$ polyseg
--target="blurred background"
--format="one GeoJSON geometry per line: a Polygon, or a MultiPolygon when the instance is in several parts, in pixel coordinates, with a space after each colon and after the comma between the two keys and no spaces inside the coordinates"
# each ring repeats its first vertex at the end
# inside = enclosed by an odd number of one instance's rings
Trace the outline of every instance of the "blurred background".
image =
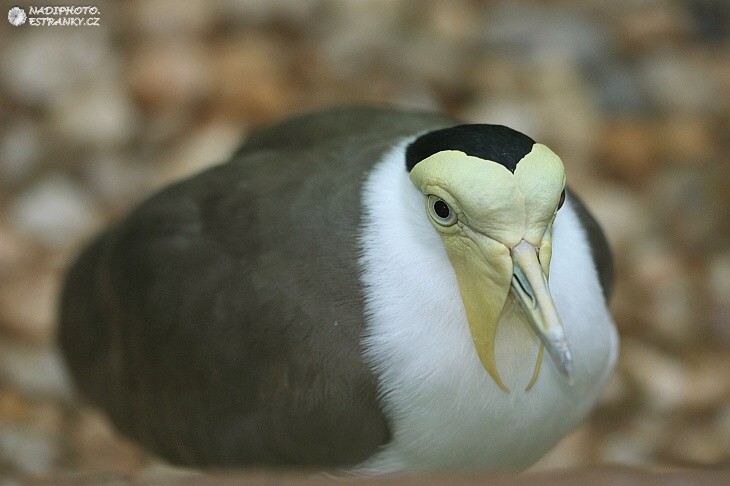
{"type": "MultiPolygon", "coordinates": [[[[0,20],[0,476],[41,478],[65,474],[136,474],[151,465],[151,458],[116,434],[101,415],[74,398],[55,347],[56,301],[66,266],[89,238],[159,186],[227,158],[251,128],[303,110],[354,101],[440,111],[466,121],[506,124],[552,147],[564,160],[569,181],[602,223],[614,250],[618,280],[611,305],[623,340],[618,369],[591,418],[537,465],[538,469],[603,464],[655,467],[730,467],[730,2],[723,0],[399,1],[229,0],[142,0],[122,2],[95,0],[100,26],[17,26],[0,20]]],[[[2,14],[27,2],[1,2],[2,14]]]]}

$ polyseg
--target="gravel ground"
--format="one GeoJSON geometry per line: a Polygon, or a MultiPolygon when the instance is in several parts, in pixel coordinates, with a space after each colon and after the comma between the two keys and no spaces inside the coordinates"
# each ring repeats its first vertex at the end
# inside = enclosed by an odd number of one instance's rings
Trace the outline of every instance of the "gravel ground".
{"type": "MultiPolygon", "coordinates": [[[[618,279],[612,307],[623,341],[618,369],[591,418],[537,465],[536,469],[614,464],[629,466],[713,468],[730,466],[730,5],[724,0],[410,1],[194,0],[181,4],[172,0],[96,1],[100,26],[15,26],[0,21],[0,477],[47,478],[62,475],[131,475],[156,469],[154,460],[114,433],[101,414],[83,406],[74,396],[55,347],[56,301],[66,265],[89,237],[122,214],[156,187],[226,158],[251,127],[307,109],[355,100],[442,111],[467,121],[510,124],[552,147],[564,160],[570,182],[604,226],[615,253],[618,279]]],[[[14,5],[4,0],[2,13],[14,5]]]]}

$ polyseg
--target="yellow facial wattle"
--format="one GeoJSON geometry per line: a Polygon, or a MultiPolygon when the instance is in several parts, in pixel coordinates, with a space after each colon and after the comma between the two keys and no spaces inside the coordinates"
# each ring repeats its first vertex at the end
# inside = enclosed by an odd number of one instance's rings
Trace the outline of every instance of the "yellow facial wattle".
{"type": "MultiPolygon", "coordinates": [[[[548,289],[547,280],[552,249],[551,228],[565,183],[564,169],[561,160],[543,144],[535,144],[530,152],[520,160],[513,173],[500,163],[471,156],[460,151],[446,150],[435,153],[416,164],[410,174],[411,180],[427,197],[428,204],[446,204],[455,214],[455,220],[444,221],[440,215],[447,211],[441,206],[426,211],[435,229],[439,232],[456,275],[473,342],[482,365],[500,387],[509,391],[500,376],[495,356],[495,344],[497,327],[510,292],[516,297],[529,321],[560,370],[571,381],[572,363],[564,331],[548,289]]],[[[539,360],[533,381],[537,378],[539,360]]]]}

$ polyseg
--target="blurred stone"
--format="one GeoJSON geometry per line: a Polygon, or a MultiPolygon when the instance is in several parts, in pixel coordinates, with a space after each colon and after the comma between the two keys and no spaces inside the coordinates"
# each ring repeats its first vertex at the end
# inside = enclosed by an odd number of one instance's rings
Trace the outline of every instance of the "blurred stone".
{"type": "Polygon", "coordinates": [[[709,319],[711,327],[715,334],[725,339],[730,340],[730,251],[726,251],[715,256],[707,263],[708,269],[708,277],[706,283],[706,291],[708,294],[710,305],[709,319]]]}
{"type": "Polygon", "coordinates": [[[601,184],[592,186],[590,191],[583,193],[579,184],[573,187],[586,203],[602,227],[616,258],[622,258],[622,254],[625,249],[642,241],[651,231],[654,226],[651,213],[642,199],[624,186],[616,184],[601,184]]]}
{"type": "Polygon", "coordinates": [[[621,434],[617,434],[610,437],[599,445],[600,451],[600,463],[616,464],[640,466],[653,463],[654,459],[652,455],[653,450],[651,446],[646,444],[637,444],[631,439],[621,434]]]}
{"type": "Polygon", "coordinates": [[[151,461],[150,457],[134,444],[118,435],[107,420],[97,412],[89,409],[83,409],[78,412],[71,435],[75,455],[78,462],[75,469],[90,473],[96,472],[128,474],[135,471],[139,471],[151,461]]]}
{"type": "Polygon", "coordinates": [[[255,0],[224,0],[218,4],[218,9],[222,17],[231,21],[235,21],[238,25],[245,24],[261,24],[281,21],[299,25],[307,25],[305,21],[311,21],[317,10],[322,9],[322,3],[318,0],[269,0],[265,1],[255,0]]]}
{"type": "Polygon", "coordinates": [[[29,260],[28,249],[29,243],[27,239],[18,234],[17,230],[6,223],[0,222],[0,282],[11,275],[17,266],[29,260]]]}
{"type": "Polygon", "coordinates": [[[143,36],[160,37],[173,37],[177,38],[204,34],[212,29],[215,18],[216,8],[208,0],[187,0],[183,9],[176,0],[138,0],[126,3],[126,14],[131,20],[130,24],[143,36]]]}
{"type": "Polygon", "coordinates": [[[127,73],[133,96],[144,109],[152,112],[164,109],[185,109],[204,101],[210,93],[213,85],[212,70],[209,62],[210,54],[197,42],[188,42],[179,40],[175,42],[147,44],[139,47],[132,56],[127,73]]]}
{"type": "Polygon", "coordinates": [[[726,304],[714,304],[709,310],[707,318],[710,322],[711,330],[716,338],[718,337],[724,341],[730,341],[730,305],[726,304]]]}
{"type": "Polygon", "coordinates": [[[435,112],[439,112],[439,103],[434,94],[427,86],[414,83],[413,87],[403,85],[396,87],[392,95],[397,106],[401,106],[407,109],[435,112]]]}
{"type": "Polygon", "coordinates": [[[684,397],[683,408],[692,413],[710,412],[723,405],[730,393],[730,361],[723,351],[719,355],[712,353],[697,354],[690,369],[690,375],[684,397]]]}
{"type": "Polygon", "coordinates": [[[691,2],[687,2],[687,9],[692,15],[695,21],[694,29],[702,39],[720,44],[725,41],[730,37],[730,4],[722,0],[695,0],[691,2]]]}
{"type": "Polygon", "coordinates": [[[39,475],[48,474],[60,456],[60,449],[59,438],[54,434],[48,434],[30,427],[13,424],[0,424],[0,463],[9,464],[17,473],[32,475],[39,475]]]}
{"type": "MultiPolygon", "coordinates": [[[[425,38],[396,40],[402,47],[397,50],[387,50],[371,62],[376,66],[370,71],[379,70],[400,73],[421,72],[419,79],[446,90],[453,89],[461,84],[466,70],[466,62],[469,58],[468,52],[454,54],[454,48],[441,37],[425,38]]],[[[349,61],[357,66],[357,56],[349,61]]],[[[408,84],[418,80],[408,79],[408,84]]],[[[375,52],[381,53],[376,48],[375,52]]]]}
{"type": "Polygon", "coordinates": [[[627,64],[615,56],[608,56],[600,62],[593,63],[584,67],[590,82],[591,95],[597,98],[603,112],[611,118],[647,116],[651,106],[650,100],[638,80],[633,66],[627,64]]]}
{"type": "Polygon", "coordinates": [[[620,180],[640,187],[646,185],[658,163],[662,147],[657,128],[645,120],[629,118],[618,118],[608,122],[598,131],[600,135],[596,149],[596,159],[600,169],[620,180]]]}
{"type": "Polygon", "coordinates": [[[664,42],[680,39],[689,34],[693,24],[686,14],[679,6],[669,2],[647,2],[643,5],[638,1],[638,8],[634,8],[630,14],[619,16],[617,28],[618,32],[617,38],[629,50],[637,50],[649,48],[664,42]]]}
{"type": "Polygon", "coordinates": [[[157,483],[165,483],[190,482],[194,483],[205,482],[209,476],[206,472],[189,468],[174,466],[162,460],[153,459],[150,463],[143,468],[135,478],[144,482],[157,483]]]}
{"type": "Polygon", "coordinates": [[[702,59],[698,57],[696,52],[682,52],[672,51],[666,49],[661,49],[643,58],[639,66],[639,71],[638,75],[646,92],[650,94],[654,102],[660,109],[680,113],[704,114],[717,113],[722,106],[717,102],[723,98],[720,79],[711,71],[706,69],[702,59]]]}
{"type": "MultiPolygon", "coordinates": [[[[421,51],[412,43],[408,42],[406,33],[430,45],[435,43],[424,36],[418,36],[418,27],[413,25],[402,29],[400,23],[407,7],[404,3],[385,0],[373,0],[368,2],[332,2],[329,6],[328,18],[335,20],[321,26],[321,34],[327,39],[320,47],[329,68],[335,76],[352,81],[365,78],[378,68],[384,58],[390,59],[390,65],[395,61],[408,62],[404,51],[413,51],[417,56],[421,51]],[[395,44],[399,49],[391,49],[395,44]]],[[[452,58],[446,58],[436,55],[428,59],[427,71],[432,72],[430,68],[441,59],[449,66],[458,53],[452,53],[452,58]]]]}
{"type": "Polygon", "coordinates": [[[31,423],[36,427],[50,433],[59,433],[63,431],[65,427],[66,410],[62,407],[59,407],[57,402],[50,400],[41,400],[33,402],[31,409],[26,420],[31,423]]]}
{"type": "Polygon", "coordinates": [[[681,462],[707,466],[720,463],[728,459],[728,453],[721,433],[713,427],[708,425],[700,426],[696,424],[689,425],[680,423],[676,423],[669,438],[665,443],[666,452],[681,462]]]}
{"type": "Polygon", "coordinates": [[[541,471],[549,471],[559,469],[569,469],[591,462],[590,453],[594,447],[594,437],[592,437],[592,431],[588,426],[583,426],[574,431],[563,439],[550,451],[534,465],[528,469],[529,473],[533,473],[541,471]]]}
{"type": "Polygon", "coordinates": [[[716,413],[716,416],[714,420],[714,425],[716,429],[722,437],[725,450],[730,454],[730,404],[724,403],[716,413]]]}
{"type": "Polygon", "coordinates": [[[110,207],[114,214],[128,209],[132,203],[137,201],[146,194],[150,187],[153,170],[145,164],[123,160],[119,154],[106,152],[90,159],[84,164],[85,174],[84,180],[89,184],[90,188],[104,200],[105,206],[110,207]]]}
{"type": "Polygon", "coordinates": [[[214,97],[218,111],[234,117],[244,117],[249,120],[260,121],[272,118],[283,113],[290,104],[291,92],[287,71],[289,54],[287,47],[262,35],[248,34],[221,43],[212,49],[215,80],[214,97]]]}
{"type": "Polygon", "coordinates": [[[730,208],[722,206],[719,192],[727,189],[715,184],[721,175],[708,166],[679,166],[663,172],[652,180],[648,192],[651,203],[655,208],[659,221],[668,235],[693,253],[700,254],[725,247],[722,238],[717,238],[718,230],[730,214],[730,208]]]}
{"type": "Polygon", "coordinates": [[[16,185],[28,179],[37,168],[44,151],[40,131],[37,125],[26,119],[21,119],[12,124],[4,134],[0,143],[0,180],[16,185]]]}
{"type": "Polygon", "coordinates": [[[621,345],[621,352],[619,362],[622,369],[633,379],[637,382],[644,395],[643,399],[648,407],[655,413],[665,413],[676,410],[684,403],[691,376],[681,361],[673,358],[634,339],[623,339],[621,345]]]}
{"type": "Polygon", "coordinates": [[[558,152],[572,173],[588,169],[589,165],[584,163],[595,151],[595,146],[598,141],[596,135],[601,129],[597,102],[588,90],[585,81],[578,71],[578,67],[567,60],[555,60],[540,63],[539,68],[532,73],[531,80],[532,88],[538,96],[538,109],[542,119],[544,140],[558,152]],[[568,165],[575,161],[575,165],[568,165]]]}
{"type": "Polygon", "coordinates": [[[707,280],[709,295],[713,301],[724,304],[730,304],[730,250],[727,250],[715,256],[708,262],[709,275],[707,280]]]}
{"type": "Polygon", "coordinates": [[[75,182],[63,174],[59,173],[52,173],[29,189],[13,202],[10,208],[10,217],[13,224],[22,231],[36,238],[42,243],[51,247],[60,247],[78,239],[80,235],[87,234],[98,225],[100,218],[96,208],[96,204],[86,191],[75,182]]]}
{"type": "Polygon", "coordinates": [[[63,139],[77,144],[82,147],[96,148],[109,146],[117,147],[129,141],[135,130],[135,113],[127,93],[117,84],[102,84],[88,90],[75,90],[60,98],[53,105],[53,114],[52,118],[57,132],[63,139]]]}
{"type": "Polygon", "coordinates": [[[630,278],[626,276],[629,271],[627,270],[631,266],[623,259],[618,259],[614,258],[615,272],[617,276],[615,280],[613,291],[609,304],[609,308],[617,326],[620,335],[627,333],[631,335],[644,329],[645,325],[643,318],[642,307],[636,304],[637,301],[643,302],[643,297],[630,278]]]}
{"type": "Polygon", "coordinates": [[[466,2],[435,2],[424,12],[428,17],[428,30],[432,32],[434,37],[439,39],[467,43],[478,39],[481,35],[481,29],[480,20],[478,13],[478,9],[466,2]]]}
{"type": "Polygon", "coordinates": [[[650,307],[650,314],[646,316],[647,320],[653,324],[655,330],[666,340],[675,346],[680,347],[691,340],[692,335],[697,333],[694,304],[696,297],[688,281],[677,274],[676,280],[664,281],[652,290],[653,301],[650,307]]]}
{"type": "Polygon", "coordinates": [[[616,409],[626,404],[630,398],[631,388],[624,373],[620,372],[614,372],[609,379],[598,401],[597,407],[603,409],[616,409]]]}
{"type": "Polygon", "coordinates": [[[30,405],[27,398],[23,396],[15,390],[2,388],[0,391],[0,423],[5,423],[15,421],[19,422],[26,420],[29,414],[30,405]]]}
{"type": "Polygon", "coordinates": [[[197,122],[191,113],[195,109],[180,109],[176,107],[160,107],[158,111],[151,112],[143,118],[140,130],[135,138],[140,147],[146,148],[134,156],[134,162],[145,165],[154,166],[158,164],[159,152],[172,143],[185,136],[186,131],[191,130],[197,122]]]}
{"type": "Polygon", "coordinates": [[[13,274],[0,281],[0,330],[30,342],[39,344],[46,343],[52,340],[56,310],[56,297],[60,289],[58,279],[56,275],[36,270],[21,274],[13,274]]]}
{"type": "Polygon", "coordinates": [[[662,443],[666,432],[666,424],[657,416],[637,416],[626,426],[613,431],[598,445],[598,462],[606,464],[639,465],[656,464],[656,446],[662,443]]]}
{"type": "Polygon", "coordinates": [[[108,49],[106,30],[102,28],[86,28],[82,29],[62,28],[38,28],[24,33],[28,35],[9,36],[5,55],[0,58],[0,78],[12,97],[24,103],[36,105],[44,105],[60,99],[73,89],[86,89],[98,79],[112,74],[105,68],[114,57],[108,49]]]}
{"type": "Polygon", "coordinates": [[[0,344],[0,376],[4,382],[9,384],[26,396],[35,399],[55,399],[65,401],[69,401],[72,394],[70,380],[64,363],[57,349],[50,346],[30,346],[18,343],[5,339],[0,344]]]}
{"type": "Polygon", "coordinates": [[[511,95],[520,98],[514,94],[521,94],[525,88],[521,83],[524,72],[523,65],[506,56],[497,56],[493,54],[481,57],[472,61],[463,81],[472,90],[478,93],[477,101],[490,97],[498,99],[511,95]]]}
{"type": "Polygon", "coordinates": [[[602,25],[595,22],[575,9],[559,8],[550,8],[538,3],[500,2],[496,8],[483,11],[484,25],[482,30],[484,38],[492,49],[499,49],[506,52],[518,53],[531,61],[550,62],[559,59],[573,64],[586,63],[603,57],[609,48],[608,40],[602,25]]]}
{"type": "Polygon", "coordinates": [[[641,314],[645,321],[650,323],[655,331],[672,344],[679,345],[688,341],[695,330],[693,304],[695,297],[692,291],[687,270],[683,265],[679,256],[668,248],[665,243],[652,239],[646,239],[642,244],[634,247],[631,257],[633,275],[645,298],[644,305],[641,314]]]}
{"type": "Polygon", "coordinates": [[[713,139],[713,135],[716,128],[711,120],[703,116],[695,115],[690,116],[684,115],[671,117],[662,124],[661,131],[661,150],[663,154],[662,158],[683,165],[700,166],[706,164],[708,159],[713,159],[717,157],[717,147],[713,139]]]}

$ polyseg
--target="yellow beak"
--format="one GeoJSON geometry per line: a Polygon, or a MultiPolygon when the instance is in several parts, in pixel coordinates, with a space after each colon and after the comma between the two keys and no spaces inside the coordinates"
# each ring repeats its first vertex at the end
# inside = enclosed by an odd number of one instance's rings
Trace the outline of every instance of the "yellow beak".
{"type": "MultiPolygon", "coordinates": [[[[548,288],[548,280],[539,259],[538,249],[523,239],[509,251],[504,245],[465,228],[465,234],[457,238],[447,238],[447,251],[456,273],[461,295],[475,348],[483,366],[501,388],[510,391],[500,377],[495,358],[495,345],[497,327],[510,292],[515,297],[532,327],[557,367],[570,385],[573,381],[573,362],[563,326],[548,288]]],[[[538,357],[535,378],[539,369],[540,361],[538,357]]]]}
{"type": "Polygon", "coordinates": [[[541,266],[538,256],[538,250],[523,239],[519,244],[512,248],[510,252],[514,263],[514,270],[511,287],[537,335],[540,339],[560,372],[566,379],[569,384],[573,384],[573,364],[572,357],[563,326],[548,288],[548,280],[541,266]]]}

